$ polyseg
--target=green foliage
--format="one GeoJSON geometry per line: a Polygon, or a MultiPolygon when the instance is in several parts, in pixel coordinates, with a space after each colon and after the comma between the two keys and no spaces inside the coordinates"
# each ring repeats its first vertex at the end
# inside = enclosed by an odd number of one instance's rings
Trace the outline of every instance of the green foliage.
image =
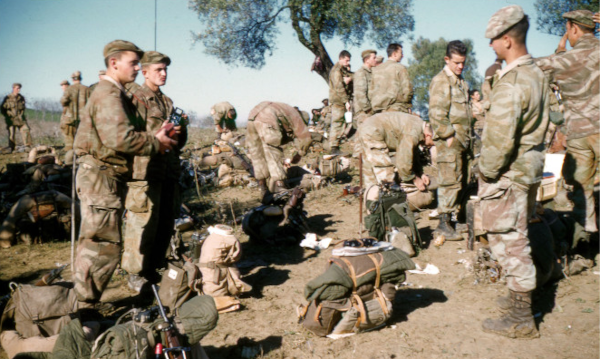
{"type": "Polygon", "coordinates": [[[228,65],[240,65],[252,68],[261,68],[265,63],[265,57],[272,55],[275,48],[280,23],[290,23],[301,44],[322,60],[322,65],[314,69],[327,81],[329,71],[333,64],[322,41],[338,37],[347,45],[360,45],[366,38],[380,47],[386,47],[391,42],[398,42],[402,36],[412,31],[414,27],[414,20],[411,14],[412,0],[256,0],[252,1],[238,0],[190,0],[190,9],[197,13],[202,24],[202,29],[197,33],[193,34],[195,41],[203,44],[208,54],[216,57],[228,65]]]}
{"type": "MultiPolygon", "coordinates": [[[[408,70],[414,89],[413,108],[420,113],[423,118],[427,118],[429,98],[429,86],[432,78],[440,72],[445,65],[444,59],[448,42],[443,38],[433,41],[421,37],[413,43],[412,47],[413,59],[409,60],[408,70]]],[[[482,82],[482,78],[477,72],[477,64],[476,55],[473,49],[473,44],[470,39],[462,40],[467,48],[467,54],[465,68],[463,71],[463,76],[469,85],[469,89],[479,89],[482,82]]]]}
{"type": "Polygon", "coordinates": [[[600,0],[536,0],[535,7],[538,15],[537,18],[537,29],[548,34],[562,36],[565,32],[565,24],[566,20],[562,17],[563,13],[575,10],[589,10],[593,12],[599,12],[600,0]]]}

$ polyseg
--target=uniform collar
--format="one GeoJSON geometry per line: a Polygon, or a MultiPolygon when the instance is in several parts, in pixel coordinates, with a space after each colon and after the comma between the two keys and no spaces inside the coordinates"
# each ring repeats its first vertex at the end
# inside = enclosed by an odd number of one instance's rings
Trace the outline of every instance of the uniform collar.
{"type": "Polygon", "coordinates": [[[533,64],[533,60],[531,55],[529,53],[518,58],[510,64],[498,72],[498,77],[499,79],[509,72],[513,69],[517,67],[522,65],[533,64]]]}
{"type": "Polygon", "coordinates": [[[443,69],[443,70],[449,78],[453,79],[454,83],[459,82],[463,80],[462,76],[457,75],[451,71],[449,67],[446,64],[443,69]]]}
{"type": "Polygon", "coordinates": [[[587,33],[581,36],[573,47],[574,49],[575,47],[580,48],[587,47],[591,45],[593,46],[593,44],[598,42],[598,40],[593,34],[587,33]]]}
{"type": "Polygon", "coordinates": [[[102,79],[110,82],[119,88],[123,94],[127,95],[127,92],[125,88],[117,81],[110,76],[106,76],[102,79]]]}

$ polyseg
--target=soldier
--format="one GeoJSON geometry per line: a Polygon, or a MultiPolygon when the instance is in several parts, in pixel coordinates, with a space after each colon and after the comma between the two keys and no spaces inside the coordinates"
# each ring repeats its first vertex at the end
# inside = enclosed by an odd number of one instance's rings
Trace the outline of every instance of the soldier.
{"type": "Polygon", "coordinates": [[[462,184],[464,171],[463,166],[466,162],[465,155],[469,147],[470,137],[471,113],[469,106],[469,90],[468,85],[461,75],[465,65],[467,48],[461,41],[455,40],[448,43],[444,60],[446,64],[442,71],[433,78],[430,85],[429,116],[434,135],[437,156],[436,160],[438,171],[438,190],[437,188],[439,223],[436,232],[444,235],[446,240],[459,240],[463,237],[455,231],[450,222],[451,217],[458,213],[458,199],[462,184]]]}
{"type": "Polygon", "coordinates": [[[354,112],[354,117],[359,128],[364,120],[372,114],[372,108],[369,99],[369,85],[371,81],[372,73],[372,68],[375,67],[375,61],[377,52],[374,50],[366,50],[361,53],[363,61],[362,67],[358,70],[356,72],[353,77],[353,92],[354,98],[353,102],[354,112]]]}
{"type": "MultiPolygon", "coordinates": [[[[600,145],[600,113],[599,109],[600,99],[600,41],[594,36],[595,28],[592,11],[577,10],[562,14],[566,21],[566,32],[559,44],[556,54],[536,60],[536,63],[550,79],[550,83],[556,83],[560,88],[564,105],[566,124],[567,151],[563,168],[563,174],[567,182],[574,186],[573,198],[574,206],[573,212],[577,226],[586,232],[574,242],[582,241],[583,251],[588,251],[590,233],[598,232],[594,198],[594,182],[600,163],[599,149],[600,145]],[[572,47],[569,52],[565,48],[567,39],[572,47]]],[[[579,243],[573,243],[574,248],[579,243]]]]}
{"type": "MultiPolygon", "coordinates": [[[[125,205],[126,212],[123,241],[124,248],[121,266],[130,273],[129,282],[130,287],[139,292],[146,282],[156,283],[161,279],[155,270],[162,267],[170,240],[173,233],[175,219],[179,213],[179,177],[180,173],[179,154],[187,139],[187,131],[185,126],[176,127],[178,143],[171,152],[149,156],[134,156],[132,181],[128,182],[128,189],[125,205]]],[[[173,110],[173,101],[159,89],[167,83],[167,67],[171,62],[169,57],[159,52],[149,51],[144,53],[140,63],[145,82],[133,95],[133,102],[141,119],[145,124],[147,133],[156,133],[168,121],[173,110]]]]}
{"type": "Polygon", "coordinates": [[[11,93],[5,97],[0,108],[2,114],[5,118],[9,139],[9,147],[11,151],[14,151],[16,144],[16,130],[19,129],[21,134],[22,140],[25,147],[30,148],[32,144],[32,139],[30,133],[30,131],[25,114],[26,105],[25,104],[25,98],[20,93],[22,86],[20,83],[14,83],[12,87],[12,93],[11,93]]]}
{"type": "Polygon", "coordinates": [[[211,115],[214,121],[216,131],[219,135],[219,138],[223,138],[224,134],[233,131],[237,130],[236,123],[237,114],[235,108],[228,102],[221,102],[214,105],[211,109],[211,115]]]}
{"type": "Polygon", "coordinates": [[[348,51],[344,50],[339,53],[339,60],[330,71],[329,78],[329,100],[331,104],[331,122],[329,135],[330,153],[339,155],[342,152],[339,150],[341,138],[343,133],[345,118],[345,112],[351,110],[352,90],[352,74],[349,70],[351,56],[348,51]]]}
{"type": "Polygon", "coordinates": [[[428,124],[416,115],[399,112],[388,112],[374,115],[365,120],[359,132],[359,140],[363,148],[362,150],[366,157],[364,174],[365,182],[365,188],[378,183],[395,181],[395,168],[397,171],[400,182],[413,184],[421,191],[426,191],[430,181],[429,177],[422,173],[422,167],[419,163],[417,153],[419,143],[429,147],[434,145],[432,138],[433,133],[428,124]],[[394,165],[389,155],[390,150],[396,151],[394,165]]]}
{"type": "Polygon", "coordinates": [[[247,144],[254,169],[255,177],[258,181],[262,199],[266,195],[268,190],[274,193],[280,192],[287,189],[285,182],[287,174],[283,164],[283,145],[293,140],[298,152],[293,156],[292,163],[297,163],[306,153],[311,143],[311,134],[297,110],[287,104],[267,101],[260,103],[250,111],[247,128],[247,144]],[[267,187],[267,179],[269,179],[269,183],[267,187]]]}
{"type": "Polygon", "coordinates": [[[331,117],[332,113],[330,104],[329,103],[328,99],[323,99],[322,102],[324,106],[320,109],[320,115],[319,122],[317,125],[317,129],[323,130],[325,134],[328,134],[331,123],[331,117]]]}
{"type": "Polygon", "coordinates": [[[393,43],[387,47],[388,61],[373,69],[370,96],[371,105],[374,113],[385,111],[398,111],[410,113],[412,106],[413,89],[409,77],[407,69],[399,63],[403,57],[402,45],[393,43]]]}
{"type": "Polygon", "coordinates": [[[134,81],[139,70],[139,60],[143,53],[134,43],[121,40],[116,40],[107,44],[103,51],[107,68],[107,74],[96,87],[81,115],[81,122],[74,143],[74,150],[79,157],[79,166],[76,177],[76,188],[81,204],[81,226],[74,268],[74,290],[80,302],[94,303],[98,302],[116,267],[119,262],[121,249],[121,236],[120,232],[123,207],[122,203],[125,190],[125,184],[131,175],[133,156],[150,156],[170,150],[177,142],[168,138],[167,129],[164,125],[155,135],[146,131],[145,124],[136,115],[136,109],[131,100],[131,96],[126,94],[124,85],[134,81]]]}
{"type": "Polygon", "coordinates": [[[81,79],[82,79],[80,71],[76,71],[72,75],[73,84],[67,88],[60,101],[64,108],[68,106],[69,110],[61,121],[60,127],[64,136],[65,145],[64,150],[67,151],[72,150],[74,138],[80,121],[80,113],[84,108],[89,96],[89,88],[81,83],[81,79]]]}
{"type": "Polygon", "coordinates": [[[488,24],[485,35],[499,59],[506,61],[507,66],[495,76],[489,107],[483,132],[481,155],[479,159],[479,184],[478,195],[480,199],[482,223],[493,253],[506,273],[506,281],[510,296],[498,300],[508,302],[509,311],[497,320],[485,319],[482,330],[514,338],[534,338],[539,336],[531,310],[532,292],[536,286],[536,269],[532,260],[530,242],[528,238],[528,222],[534,208],[536,193],[542,179],[545,152],[544,138],[549,122],[549,82],[527,52],[526,39],[529,22],[521,7],[513,5],[501,9],[492,16],[488,24]]]}

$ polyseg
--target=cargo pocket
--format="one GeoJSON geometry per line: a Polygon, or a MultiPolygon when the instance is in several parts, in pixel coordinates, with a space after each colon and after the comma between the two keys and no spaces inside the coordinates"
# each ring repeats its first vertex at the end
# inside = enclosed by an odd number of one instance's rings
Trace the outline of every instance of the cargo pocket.
{"type": "Polygon", "coordinates": [[[82,222],[83,224],[81,230],[82,233],[81,238],[85,238],[97,240],[102,240],[116,243],[120,243],[120,237],[119,218],[121,214],[121,202],[118,197],[106,196],[94,196],[89,202],[87,214],[88,218],[84,218],[82,222]]]}
{"type": "Polygon", "coordinates": [[[268,145],[276,147],[281,146],[283,139],[282,131],[279,129],[267,124],[263,124],[262,129],[260,135],[262,142],[268,145]]]}
{"type": "Polygon", "coordinates": [[[482,225],[483,229],[489,232],[505,233],[514,230],[516,226],[518,211],[514,206],[515,205],[513,196],[510,195],[511,189],[511,184],[509,180],[502,179],[499,181],[491,184],[480,181],[479,186],[479,191],[478,195],[481,199],[480,203],[482,219],[482,225]]]}
{"type": "Polygon", "coordinates": [[[125,208],[129,211],[137,213],[145,213],[149,211],[149,205],[148,192],[149,186],[147,181],[133,181],[133,182],[127,182],[128,190],[125,203],[125,208]]]}
{"type": "Polygon", "coordinates": [[[457,182],[456,175],[457,165],[457,161],[456,154],[449,150],[438,152],[437,162],[438,170],[438,178],[439,186],[447,186],[455,184],[457,182]]]}

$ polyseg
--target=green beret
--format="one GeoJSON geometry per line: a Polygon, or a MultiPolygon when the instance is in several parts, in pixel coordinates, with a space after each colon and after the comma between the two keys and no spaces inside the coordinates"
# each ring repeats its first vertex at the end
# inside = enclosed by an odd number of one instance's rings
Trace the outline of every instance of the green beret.
{"type": "Polygon", "coordinates": [[[562,17],[582,26],[590,28],[595,30],[595,24],[593,20],[593,12],[586,10],[574,10],[576,11],[571,11],[563,14],[562,17]]]}
{"type": "Polygon", "coordinates": [[[369,49],[367,50],[362,51],[361,56],[363,60],[368,57],[371,53],[377,54],[376,50],[369,49]]]}
{"type": "Polygon", "coordinates": [[[60,85],[63,86],[63,85],[67,85],[67,86],[71,84],[66,80],[62,80],[64,81],[61,81],[60,85]]]}
{"type": "Polygon", "coordinates": [[[20,87],[21,88],[22,87],[21,83],[13,83],[12,87],[14,88],[15,87],[20,87]]]}
{"type": "Polygon", "coordinates": [[[170,65],[171,61],[169,57],[159,52],[153,51],[149,51],[145,52],[140,62],[142,66],[147,65],[156,64],[160,64],[164,63],[168,66],[170,65]]]}
{"type": "Polygon", "coordinates": [[[81,72],[79,71],[75,71],[71,76],[72,79],[81,80],[81,72]]]}
{"type": "Polygon", "coordinates": [[[523,19],[525,16],[523,9],[517,5],[512,5],[503,8],[499,10],[490,18],[485,34],[485,38],[493,39],[497,37],[509,29],[523,19]]]}
{"type": "Polygon", "coordinates": [[[138,54],[140,58],[144,55],[144,51],[139,48],[134,44],[130,42],[122,40],[114,40],[105,46],[103,51],[104,59],[119,52],[126,51],[130,51],[134,52],[138,54]]]}

